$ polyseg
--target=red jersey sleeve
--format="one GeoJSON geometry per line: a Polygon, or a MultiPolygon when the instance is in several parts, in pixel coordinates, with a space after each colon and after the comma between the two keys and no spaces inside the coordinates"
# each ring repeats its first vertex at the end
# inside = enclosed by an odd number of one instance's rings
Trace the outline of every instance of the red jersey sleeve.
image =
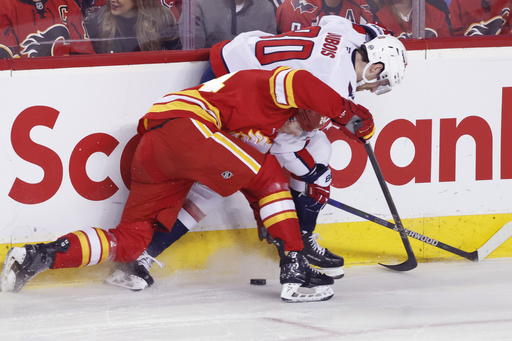
{"type": "Polygon", "coordinates": [[[293,107],[312,110],[323,116],[334,118],[340,116],[345,107],[347,99],[343,98],[339,94],[326,84],[314,76],[309,72],[305,70],[291,70],[292,97],[293,107]]]}

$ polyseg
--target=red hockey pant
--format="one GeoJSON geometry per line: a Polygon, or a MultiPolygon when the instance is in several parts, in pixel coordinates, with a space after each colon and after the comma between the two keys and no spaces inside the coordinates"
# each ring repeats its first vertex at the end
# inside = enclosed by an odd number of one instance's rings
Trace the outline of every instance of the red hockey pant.
{"type": "Polygon", "coordinates": [[[299,226],[286,179],[280,166],[274,156],[262,154],[252,147],[225,132],[210,128],[199,121],[187,118],[171,119],[164,124],[145,133],[142,137],[133,157],[131,173],[132,178],[130,192],[119,225],[110,231],[95,229],[98,234],[106,236],[93,243],[85,238],[77,238],[79,231],[66,235],[70,241],[70,251],[63,254],[58,254],[54,268],[92,265],[83,258],[98,254],[94,259],[111,259],[121,262],[129,262],[134,260],[144,251],[151,239],[158,222],[170,230],[174,223],[192,184],[197,181],[202,183],[223,196],[229,196],[240,189],[260,201],[260,206],[265,208],[265,225],[271,235],[284,241],[286,250],[302,250],[303,246],[299,226]]]}

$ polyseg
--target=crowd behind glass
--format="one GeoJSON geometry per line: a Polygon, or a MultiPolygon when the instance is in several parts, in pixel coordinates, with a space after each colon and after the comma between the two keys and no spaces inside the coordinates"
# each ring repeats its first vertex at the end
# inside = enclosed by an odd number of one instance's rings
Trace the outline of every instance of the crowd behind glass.
{"type": "Polygon", "coordinates": [[[412,0],[2,0],[3,7],[0,11],[0,58],[15,58],[127,52],[208,48],[219,42],[231,39],[243,32],[259,30],[272,34],[278,34],[316,25],[323,15],[339,15],[359,24],[370,22],[379,23],[400,39],[417,38],[413,33],[415,21],[422,24],[420,38],[429,38],[459,36],[485,36],[511,34],[510,12],[512,0],[420,0],[419,4],[412,0]]]}

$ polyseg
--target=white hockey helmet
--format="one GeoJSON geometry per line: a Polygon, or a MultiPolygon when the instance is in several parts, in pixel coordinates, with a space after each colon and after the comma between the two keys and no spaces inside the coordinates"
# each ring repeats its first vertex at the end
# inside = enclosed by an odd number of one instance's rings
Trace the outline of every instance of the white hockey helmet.
{"type": "Polygon", "coordinates": [[[403,78],[407,64],[407,52],[402,42],[394,36],[388,35],[381,35],[363,44],[365,45],[368,56],[369,62],[366,66],[363,72],[363,80],[357,85],[379,82],[380,85],[375,92],[378,95],[388,92],[395,86],[401,82],[403,78]],[[375,63],[380,63],[384,66],[383,70],[376,79],[369,81],[365,75],[368,68],[375,63]]]}

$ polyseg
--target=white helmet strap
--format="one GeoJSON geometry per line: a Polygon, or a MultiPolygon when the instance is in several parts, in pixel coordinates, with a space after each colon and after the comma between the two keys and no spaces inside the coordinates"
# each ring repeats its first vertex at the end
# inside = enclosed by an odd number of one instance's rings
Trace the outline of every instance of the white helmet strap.
{"type": "Polygon", "coordinates": [[[366,77],[366,73],[371,66],[372,65],[374,65],[370,63],[367,63],[363,69],[362,80],[357,83],[357,86],[361,86],[368,83],[373,83],[377,82],[378,79],[376,78],[372,80],[368,80],[366,77]]]}

